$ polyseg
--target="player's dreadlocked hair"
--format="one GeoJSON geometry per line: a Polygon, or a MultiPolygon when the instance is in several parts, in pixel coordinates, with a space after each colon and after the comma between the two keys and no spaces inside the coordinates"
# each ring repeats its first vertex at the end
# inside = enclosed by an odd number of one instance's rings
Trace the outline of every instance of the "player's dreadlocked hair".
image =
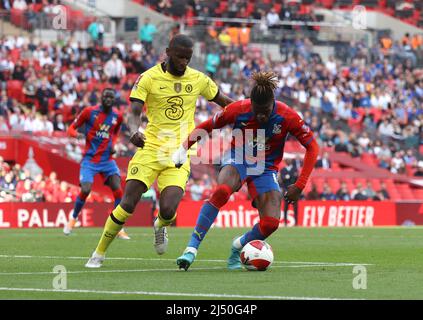
{"type": "Polygon", "coordinates": [[[265,104],[274,99],[274,91],[276,88],[278,79],[276,74],[272,72],[256,72],[252,74],[252,80],[254,81],[254,85],[251,91],[251,99],[254,103],[261,104],[259,105],[265,104]]]}

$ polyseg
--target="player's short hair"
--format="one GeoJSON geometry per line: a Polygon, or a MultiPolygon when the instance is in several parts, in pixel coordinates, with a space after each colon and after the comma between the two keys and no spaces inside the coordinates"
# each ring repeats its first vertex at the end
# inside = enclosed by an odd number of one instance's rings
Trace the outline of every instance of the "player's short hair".
{"type": "Polygon", "coordinates": [[[194,46],[194,42],[193,41],[189,36],[182,34],[177,34],[170,40],[169,47],[170,48],[178,47],[191,48],[194,46]]]}
{"type": "Polygon", "coordinates": [[[110,87],[107,87],[103,89],[102,94],[102,96],[105,92],[109,91],[113,92],[114,95],[116,95],[116,90],[110,87]]]}
{"type": "Polygon", "coordinates": [[[265,104],[269,102],[274,100],[274,91],[277,86],[278,79],[277,75],[273,72],[254,72],[251,77],[254,82],[253,88],[252,88],[250,97],[252,102],[259,104],[265,104]]]}

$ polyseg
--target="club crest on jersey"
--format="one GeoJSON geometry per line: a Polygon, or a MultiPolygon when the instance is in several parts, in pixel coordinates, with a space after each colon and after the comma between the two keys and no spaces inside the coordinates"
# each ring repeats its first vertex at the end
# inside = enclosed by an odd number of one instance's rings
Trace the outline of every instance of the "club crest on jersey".
{"type": "Polygon", "coordinates": [[[281,132],[281,125],[279,124],[274,124],[273,130],[272,133],[275,134],[280,134],[281,132]]]}
{"type": "Polygon", "coordinates": [[[185,89],[187,93],[191,93],[193,89],[192,85],[191,84],[187,84],[185,88],[185,89]]]}
{"type": "Polygon", "coordinates": [[[304,123],[301,128],[302,128],[302,129],[305,133],[309,133],[310,131],[310,129],[308,125],[304,123]]]}
{"type": "Polygon", "coordinates": [[[175,83],[174,86],[174,90],[178,93],[180,93],[182,88],[182,84],[180,83],[175,83]]]}

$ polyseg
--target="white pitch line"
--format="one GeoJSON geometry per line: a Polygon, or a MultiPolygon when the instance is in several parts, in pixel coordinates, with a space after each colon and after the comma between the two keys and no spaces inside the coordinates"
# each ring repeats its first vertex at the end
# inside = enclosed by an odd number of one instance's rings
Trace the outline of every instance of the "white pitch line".
{"type": "MultiPolygon", "coordinates": [[[[94,273],[122,273],[141,272],[145,272],[168,271],[172,271],[179,272],[180,270],[175,267],[175,268],[150,269],[129,269],[119,270],[92,270],[70,271],[66,271],[66,274],[73,274],[94,273]]],[[[0,273],[0,277],[2,275],[44,275],[57,274],[57,272],[49,271],[43,272],[8,272],[0,273]]],[[[194,268],[191,270],[211,270],[226,269],[226,267],[212,267],[208,268],[194,268]]]]}
{"type": "MultiPolygon", "coordinates": [[[[361,263],[354,263],[332,262],[305,262],[283,261],[274,261],[273,264],[295,264],[316,265],[320,266],[321,265],[347,266],[354,266],[359,265],[368,266],[373,264],[361,263]]],[[[67,257],[63,256],[41,256],[19,255],[0,255],[0,258],[37,259],[62,259],[81,260],[85,260],[90,257],[81,257],[71,256],[67,257]]],[[[107,257],[106,260],[121,260],[144,261],[175,261],[175,259],[165,258],[146,258],[124,257],[107,257]]],[[[226,260],[210,259],[199,259],[195,262],[214,262],[221,263],[226,262],[226,260]]]]}
{"type": "Polygon", "coordinates": [[[0,287],[0,291],[16,291],[39,292],[49,292],[56,293],[54,292],[65,293],[88,293],[101,294],[124,295],[134,295],[157,296],[169,296],[192,297],[217,298],[227,298],[250,299],[261,299],[284,300],[356,300],[358,299],[336,298],[308,297],[282,296],[264,296],[244,295],[219,293],[215,294],[209,293],[192,293],[170,292],[160,292],[138,291],[116,291],[94,290],[68,289],[64,290],[56,289],[26,288],[16,288],[0,287]]]}
{"type": "MultiPolygon", "coordinates": [[[[103,273],[123,273],[146,272],[168,271],[173,272],[180,272],[181,270],[176,268],[148,269],[134,269],[112,270],[91,270],[71,271],[67,271],[66,274],[103,273]]],[[[297,265],[281,266],[283,265],[276,266],[272,265],[271,268],[302,268],[325,267],[334,267],[351,266],[349,265],[342,265],[324,264],[319,265],[297,265]]],[[[0,276],[19,275],[46,275],[57,274],[57,272],[49,271],[42,271],[38,272],[0,272],[0,276]]],[[[190,269],[191,270],[207,271],[216,270],[227,270],[227,267],[215,267],[199,268],[195,267],[190,269]]]]}

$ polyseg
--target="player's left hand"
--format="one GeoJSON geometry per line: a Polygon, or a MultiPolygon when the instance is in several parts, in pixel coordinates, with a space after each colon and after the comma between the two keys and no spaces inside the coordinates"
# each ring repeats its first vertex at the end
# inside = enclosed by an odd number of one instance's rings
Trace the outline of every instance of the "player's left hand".
{"type": "Polygon", "coordinates": [[[287,186],[287,191],[285,192],[284,197],[285,201],[288,201],[288,203],[293,203],[298,201],[301,195],[302,191],[300,188],[299,188],[294,184],[287,186]]]}
{"type": "Polygon", "coordinates": [[[143,148],[145,143],[146,138],[145,137],[143,133],[139,131],[137,131],[133,133],[130,138],[130,142],[136,146],[140,148],[143,148]]]}
{"type": "Polygon", "coordinates": [[[176,151],[174,152],[172,156],[172,160],[174,163],[176,168],[180,168],[187,160],[187,151],[183,146],[179,146],[181,147],[176,151]]]}

